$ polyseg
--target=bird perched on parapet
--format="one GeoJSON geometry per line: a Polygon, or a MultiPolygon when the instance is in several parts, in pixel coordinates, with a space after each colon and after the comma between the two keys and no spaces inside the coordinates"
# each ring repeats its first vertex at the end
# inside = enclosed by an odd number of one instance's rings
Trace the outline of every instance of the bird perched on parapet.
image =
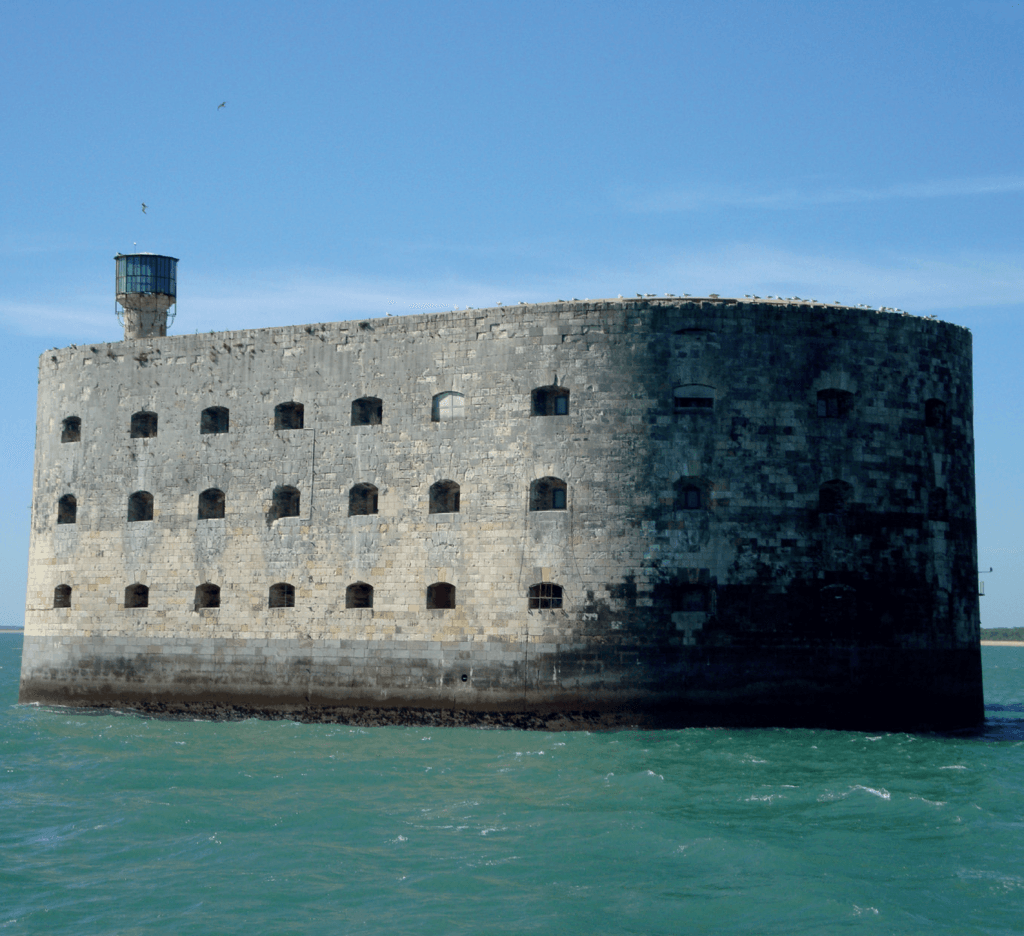
{"type": "Polygon", "coordinates": [[[392,317],[392,313],[390,312],[386,312],[386,316],[388,317],[392,317]]]}
{"type": "Polygon", "coordinates": [[[147,213],[147,206],[145,202],[141,203],[141,207],[142,213],[147,213]]]}
{"type": "Polygon", "coordinates": [[[624,298],[622,294],[618,294],[618,298],[620,299],[624,298]]]}
{"type": "Polygon", "coordinates": [[[643,294],[638,293],[638,294],[635,295],[639,298],[643,298],[643,294]]]}

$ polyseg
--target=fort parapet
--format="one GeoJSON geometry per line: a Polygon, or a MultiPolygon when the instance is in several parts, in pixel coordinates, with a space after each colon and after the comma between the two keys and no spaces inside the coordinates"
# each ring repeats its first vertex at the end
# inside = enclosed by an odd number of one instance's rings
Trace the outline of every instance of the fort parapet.
{"type": "Polygon", "coordinates": [[[758,724],[910,728],[972,725],[982,718],[975,520],[970,333],[949,323],[884,312],[801,302],[653,298],[559,303],[198,335],[160,336],[46,352],[40,362],[31,546],[21,685],[21,701],[220,715],[255,714],[370,722],[486,722],[535,726],[758,724]]]}

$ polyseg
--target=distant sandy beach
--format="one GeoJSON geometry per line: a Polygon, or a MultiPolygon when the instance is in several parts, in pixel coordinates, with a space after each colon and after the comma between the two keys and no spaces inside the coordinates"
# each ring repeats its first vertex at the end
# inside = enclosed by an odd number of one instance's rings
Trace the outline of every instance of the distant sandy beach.
{"type": "Polygon", "coordinates": [[[1024,647],[1024,641],[985,640],[984,639],[980,641],[982,646],[1009,646],[1024,647]]]}

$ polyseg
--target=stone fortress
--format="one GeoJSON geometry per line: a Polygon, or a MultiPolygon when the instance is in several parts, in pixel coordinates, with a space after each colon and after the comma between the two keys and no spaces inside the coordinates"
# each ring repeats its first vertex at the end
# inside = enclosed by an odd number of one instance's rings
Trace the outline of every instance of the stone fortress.
{"type": "Polygon", "coordinates": [[[971,342],[969,330],[940,321],[807,300],[650,297],[572,301],[207,334],[165,336],[166,302],[125,310],[125,341],[47,351],[40,362],[30,561],[20,701],[229,717],[249,714],[362,723],[484,723],[544,727],[717,724],[900,728],[969,726],[982,720],[973,456],[971,342]]]}

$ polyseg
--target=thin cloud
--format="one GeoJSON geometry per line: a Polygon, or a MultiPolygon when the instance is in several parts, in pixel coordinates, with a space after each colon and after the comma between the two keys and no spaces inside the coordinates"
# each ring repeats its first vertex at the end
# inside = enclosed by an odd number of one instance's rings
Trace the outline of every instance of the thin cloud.
{"type": "Polygon", "coordinates": [[[757,192],[740,189],[665,189],[638,196],[624,196],[621,200],[625,210],[641,213],[661,213],[693,211],[717,207],[758,208],[773,210],[792,210],[831,205],[857,204],[904,199],[934,199],[1024,193],[1024,176],[996,176],[965,179],[907,183],[878,188],[861,188],[853,187],[813,190],[788,188],[771,192],[757,192]]]}
{"type": "MultiPolygon", "coordinates": [[[[1024,301],[1020,271],[1024,266],[1022,254],[962,253],[951,256],[839,256],[783,250],[754,243],[732,243],[697,251],[687,247],[624,259],[616,266],[575,267],[571,276],[540,277],[501,283],[454,279],[423,283],[292,271],[235,274],[235,289],[220,276],[215,280],[196,277],[179,296],[178,315],[172,334],[244,329],[447,311],[561,299],[631,297],[638,293],[742,296],[746,294],[796,296],[827,302],[895,306],[914,312],[974,310],[987,306],[1018,305],[1024,301]]],[[[45,304],[0,300],[0,322],[10,331],[76,342],[117,341],[120,335],[110,296],[84,295],[68,302],[45,304]]]]}

